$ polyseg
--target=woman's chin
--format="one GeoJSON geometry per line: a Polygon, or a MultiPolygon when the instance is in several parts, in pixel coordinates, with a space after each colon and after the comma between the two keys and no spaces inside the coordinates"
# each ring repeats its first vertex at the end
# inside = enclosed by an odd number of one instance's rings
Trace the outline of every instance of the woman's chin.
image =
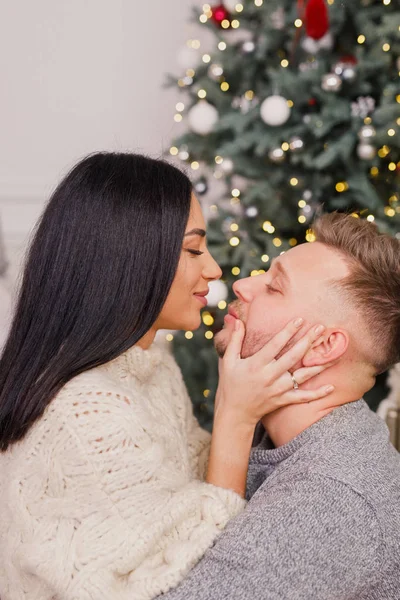
{"type": "Polygon", "coordinates": [[[188,320],[184,326],[180,328],[185,331],[194,331],[198,329],[201,325],[201,318],[199,315],[199,317],[188,320]]]}
{"type": "Polygon", "coordinates": [[[184,331],[193,331],[199,328],[201,324],[201,316],[199,313],[198,315],[188,316],[186,318],[169,323],[168,326],[163,328],[177,331],[179,330],[184,331]]]}

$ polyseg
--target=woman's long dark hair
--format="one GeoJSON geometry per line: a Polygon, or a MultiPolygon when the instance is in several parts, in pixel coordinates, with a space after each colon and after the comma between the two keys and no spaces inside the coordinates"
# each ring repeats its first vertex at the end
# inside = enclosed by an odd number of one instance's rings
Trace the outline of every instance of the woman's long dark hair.
{"type": "Polygon", "coordinates": [[[132,346],[148,331],[159,315],[168,294],[176,272],[189,213],[192,189],[189,179],[177,169],[165,162],[134,154],[96,153],[79,162],[57,187],[39,223],[28,255],[13,323],[0,360],[0,450],[5,451],[9,445],[23,438],[31,426],[42,414],[54,396],[67,381],[82,372],[111,360],[132,346]]]}

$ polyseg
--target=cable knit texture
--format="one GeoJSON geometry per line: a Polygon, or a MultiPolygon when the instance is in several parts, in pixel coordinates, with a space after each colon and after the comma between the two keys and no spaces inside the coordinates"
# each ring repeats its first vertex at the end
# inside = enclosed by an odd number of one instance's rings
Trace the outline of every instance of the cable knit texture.
{"type": "Polygon", "coordinates": [[[188,571],[201,557],[230,519],[244,509],[245,501],[232,491],[216,487],[203,482],[211,437],[197,423],[179,370],[170,354],[153,345],[148,351],[135,347],[113,361],[77,376],[64,386],[25,438],[0,455],[0,600],[148,600],[177,585],[188,571]]]}

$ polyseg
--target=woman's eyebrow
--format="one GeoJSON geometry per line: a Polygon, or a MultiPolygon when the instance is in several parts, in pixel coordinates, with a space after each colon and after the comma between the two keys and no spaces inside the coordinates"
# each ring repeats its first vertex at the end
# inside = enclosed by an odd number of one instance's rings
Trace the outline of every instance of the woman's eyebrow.
{"type": "Polygon", "coordinates": [[[203,229],[195,228],[190,231],[185,233],[185,237],[192,235],[198,235],[202,237],[205,237],[206,235],[206,231],[203,229]]]}

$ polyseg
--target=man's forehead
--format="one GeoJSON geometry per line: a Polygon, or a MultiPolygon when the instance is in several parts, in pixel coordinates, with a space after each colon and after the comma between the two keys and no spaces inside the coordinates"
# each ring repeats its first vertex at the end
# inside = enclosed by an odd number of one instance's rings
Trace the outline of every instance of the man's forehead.
{"type": "Polygon", "coordinates": [[[302,244],[291,249],[280,256],[275,262],[282,266],[291,280],[301,277],[306,277],[310,283],[310,278],[324,280],[329,279],[346,277],[349,273],[349,268],[343,256],[337,251],[324,244],[317,242],[302,244]]]}

